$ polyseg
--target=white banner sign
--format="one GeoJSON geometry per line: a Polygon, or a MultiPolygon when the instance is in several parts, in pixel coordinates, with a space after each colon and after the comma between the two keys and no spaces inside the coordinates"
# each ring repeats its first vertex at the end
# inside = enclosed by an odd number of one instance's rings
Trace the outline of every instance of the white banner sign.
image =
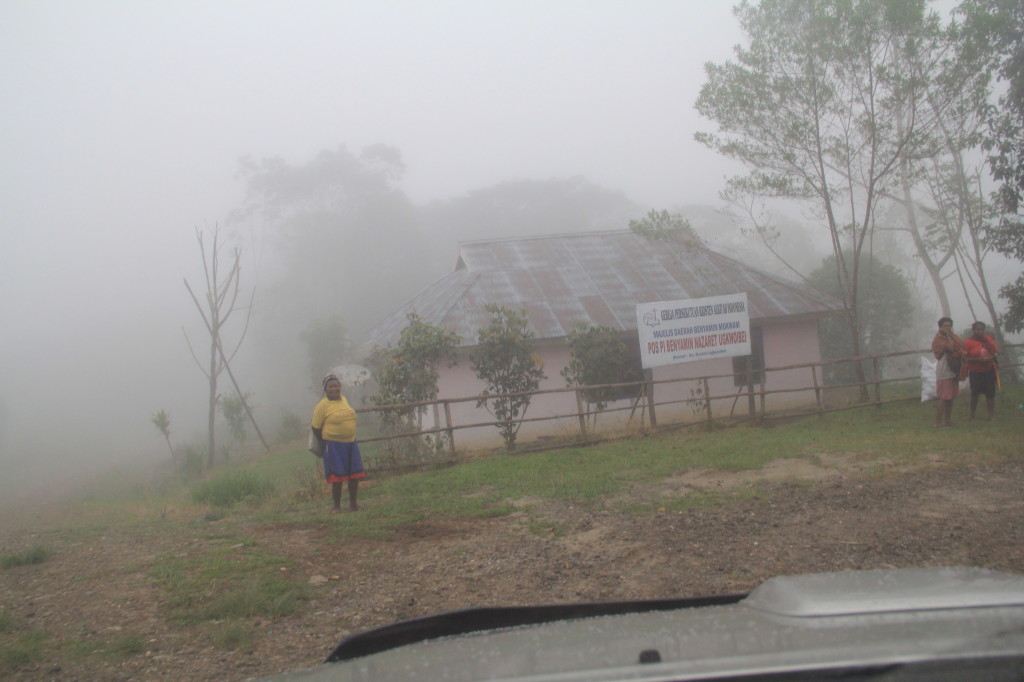
{"type": "Polygon", "coordinates": [[[642,366],[646,368],[725,357],[750,355],[751,351],[749,318],[746,293],[687,300],[638,304],[637,309],[637,325],[641,352],[642,366]]]}

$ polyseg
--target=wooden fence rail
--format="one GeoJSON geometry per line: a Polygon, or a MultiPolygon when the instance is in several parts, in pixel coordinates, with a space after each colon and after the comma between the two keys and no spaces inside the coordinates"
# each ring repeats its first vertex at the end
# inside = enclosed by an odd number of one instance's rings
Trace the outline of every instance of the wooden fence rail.
{"type": "MultiPolygon", "coordinates": [[[[703,412],[703,417],[693,422],[736,419],[736,404],[745,395],[748,399],[747,419],[766,419],[768,415],[767,396],[799,392],[814,392],[816,405],[810,410],[787,411],[787,415],[824,413],[911,400],[907,397],[883,398],[883,386],[920,380],[920,375],[882,378],[881,360],[913,355],[930,355],[930,349],[903,351],[765,368],[756,371],[761,377],[758,386],[750,379],[753,373],[748,369],[748,383],[730,394],[710,395],[710,380],[736,377],[731,373],[682,378],[547,389],[521,393],[478,395],[419,402],[356,408],[357,413],[387,413],[401,410],[421,415],[432,409],[435,424],[444,424],[429,428],[359,439],[361,443],[389,441],[428,436],[445,437],[450,453],[455,454],[455,432],[460,430],[559,420],[578,420],[580,437],[588,439],[588,418],[601,414],[630,411],[628,422],[632,421],[639,409],[641,426],[646,415],[646,427],[657,427],[657,407],[688,404],[703,412]],[[487,401],[503,397],[533,396],[575,392],[577,411],[568,413],[549,414],[504,421],[486,421],[457,424],[453,422],[451,406],[458,403],[487,401]],[[855,362],[870,363],[871,377],[862,382],[825,385],[823,373],[825,366],[855,362]],[[637,395],[632,405],[609,407],[601,411],[591,410],[584,396],[586,392],[600,389],[635,389],[637,395]],[[676,384],[690,381],[701,387],[694,397],[656,402],[654,387],[664,384],[676,384]],[[769,389],[769,373],[805,369],[809,372],[808,384],[800,387],[769,389]],[[840,406],[826,406],[825,395],[829,392],[863,388],[869,392],[869,399],[840,406]],[[733,401],[726,415],[714,407],[724,401],[733,401]]],[[[1024,366],[1019,364],[1002,364],[1004,370],[1024,366]]],[[[1006,344],[1010,348],[1022,348],[1024,344],[1006,344]]]]}

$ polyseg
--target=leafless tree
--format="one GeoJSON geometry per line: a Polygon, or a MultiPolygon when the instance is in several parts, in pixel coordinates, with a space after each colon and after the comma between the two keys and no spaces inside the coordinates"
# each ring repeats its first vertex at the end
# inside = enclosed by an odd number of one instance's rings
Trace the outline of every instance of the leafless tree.
{"type": "MultiPolygon", "coordinates": [[[[208,250],[205,239],[206,235],[197,228],[196,235],[204,270],[205,294],[202,302],[185,278],[185,285],[201,316],[210,338],[209,360],[206,366],[199,360],[186,333],[186,341],[194,359],[208,380],[209,388],[208,417],[208,466],[212,466],[215,454],[215,419],[218,400],[218,380],[221,373],[226,370],[240,396],[244,395],[230,369],[229,363],[241,346],[248,328],[255,292],[254,288],[245,307],[239,306],[241,262],[241,251],[237,247],[231,251],[228,270],[223,270],[221,260],[223,245],[221,241],[219,226],[215,226],[210,233],[212,243],[208,250]],[[245,322],[237,343],[229,356],[223,351],[222,330],[235,312],[245,310],[245,322]]],[[[255,421],[248,405],[243,398],[245,410],[265,446],[266,442],[255,421]]]]}

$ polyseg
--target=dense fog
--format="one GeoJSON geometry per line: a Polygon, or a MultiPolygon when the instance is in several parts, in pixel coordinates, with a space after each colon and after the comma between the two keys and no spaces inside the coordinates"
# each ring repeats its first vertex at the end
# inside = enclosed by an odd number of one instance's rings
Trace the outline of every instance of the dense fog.
{"type": "MultiPolygon", "coordinates": [[[[725,61],[742,35],[727,3],[700,0],[431,2],[354,1],[114,3],[8,0],[0,6],[0,131],[2,144],[0,222],[0,467],[3,496],[69,485],[86,472],[169,459],[165,442],[149,419],[160,409],[169,413],[174,447],[203,446],[207,385],[185,338],[201,359],[209,339],[183,281],[202,291],[203,273],[196,236],[219,228],[226,262],[235,247],[241,251],[241,300],[255,292],[252,320],[233,367],[271,439],[286,413],[305,415],[314,400],[300,335],[311,320],[340,317],[355,344],[361,332],[455,265],[457,240],[594,229],[622,229],[651,209],[683,210],[712,244],[738,256],[748,240],[718,212],[724,177],[739,170],[692,139],[695,132],[713,128],[693,110],[708,61],[725,61]],[[300,207],[312,217],[302,233],[283,231],[281,216],[300,207]],[[310,272],[332,271],[332,295],[322,297],[310,272]]],[[[794,218],[785,234],[801,257],[819,261],[828,251],[794,218]]],[[[246,314],[239,311],[223,335],[229,347],[240,338],[246,314]]]]}

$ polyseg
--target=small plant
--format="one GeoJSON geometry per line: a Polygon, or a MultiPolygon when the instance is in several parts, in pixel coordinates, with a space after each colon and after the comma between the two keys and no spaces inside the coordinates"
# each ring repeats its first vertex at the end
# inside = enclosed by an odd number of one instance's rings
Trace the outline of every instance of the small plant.
{"type": "Polygon", "coordinates": [[[20,566],[33,565],[42,563],[52,556],[52,552],[43,546],[38,545],[19,553],[7,554],[0,558],[0,568],[6,569],[20,566]]]}
{"type": "Polygon", "coordinates": [[[703,418],[707,416],[707,403],[704,394],[703,384],[698,381],[693,384],[689,389],[690,399],[686,402],[694,416],[698,418],[703,418]]]}
{"type": "Polygon", "coordinates": [[[315,458],[309,458],[313,460],[309,466],[296,473],[298,487],[294,493],[294,498],[305,501],[313,501],[323,498],[326,492],[325,478],[322,466],[322,460],[315,458]]]}
{"type": "Polygon", "coordinates": [[[184,474],[189,477],[195,477],[200,475],[204,471],[206,458],[205,454],[192,447],[187,447],[184,458],[181,463],[181,466],[184,474]]]}
{"type": "Polygon", "coordinates": [[[515,311],[507,307],[490,304],[485,307],[491,315],[491,324],[478,330],[478,347],[472,357],[472,367],[478,378],[485,382],[486,388],[482,396],[477,402],[477,407],[484,407],[501,423],[498,427],[507,449],[513,449],[521,424],[518,420],[524,417],[532,398],[531,393],[537,390],[541,380],[546,378],[542,362],[534,353],[533,333],[529,331],[525,310],[515,311]]]}
{"type": "Polygon", "coordinates": [[[252,472],[244,470],[236,470],[223,473],[199,484],[192,490],[192,497],[193,501],[200,504],[207,504],[218,507],[226,507],[243,502],[257,504],[265,501],[274,496],[276,489],[273,482],[252,472]]]}
{"type": "Polygon", "coordinates": [[[170,434],[170,419],[169,415],[165,410],[161,409],[151,417],[151,421],[164,437],[173,461],[175,458],[175,454],[169,438],[170,434]]]}
{"type": "Polygon", "coordinates": [[[235,394],[220,397],[220,406],[222,414],[227,422],[233,439],[243,449],[247,438],[246,424],[247,418],[246,404],[251,405],[252,392],[247,392],[243,395],[235,394]]]}

